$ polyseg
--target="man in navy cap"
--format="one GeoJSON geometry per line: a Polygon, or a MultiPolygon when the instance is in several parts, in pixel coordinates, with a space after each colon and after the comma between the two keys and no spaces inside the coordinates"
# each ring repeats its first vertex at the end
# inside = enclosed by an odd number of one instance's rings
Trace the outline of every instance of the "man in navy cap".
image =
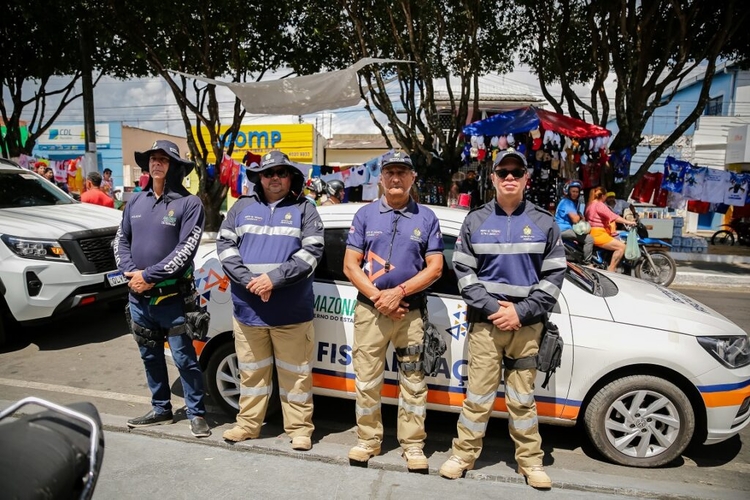
{"type": "Polygon", "coordinates": [[[443,241],[438,220],[433,211],[413,201],[409,194],[416,177],[410,157],[403,152],[393,152],[383,156],[380,182],[384,190],[384,196],[359,209],[350,228],[344,260],[344,272],[359,292],[355,313],[353,363],[355,373],[357,434],[359,443],[347,454],[351,462],[364,463],[380,453],[383,436],[381,409],[381,391],[384,381],[385,356],[389,343],[393,343],[400,366],[397,436],[409,471],[425,471],[429,467],[424,452],[427,385],[420,363],[424,334],[421,310],[426,307],[425,290],[441,276],[443,264],[443,241]]]}
{"type": "Polygon", "coordinates": [[[254,184],[254,189],[234,203],[222,225],[217,244],[219,258],[230,281],[234,311],[233,327],[241,380],[239,411],[234,428],[224,431],[223,438],[231,443],[259,437],[272,387],[273,366],[275,362],[280,392],[284,428],[294,450],[310,450],[313,430],[312,363],[314,341],[313,318],[313,274],[323,254],[323,225],[314,205],[308,202],[303,194],[304,176],[301,170],[281,151],[272,151],[262,157],[260,164],[247,168],[248,179],[254,184]]]}
{"type": "Polygon", "coordinates": [[[182,184],[183,178],[195,167],[192,163],[182,159],[176,144],[165,140],[157,140],[148,151],[135,153],[136,163],[151,175],[146,190],[135,194],[125,207],[122,221],[115,240],[115,256],[118,267],[130,280],[129,313],[132,332],[138,344],[145,368],[148,386],[152,394],[152,410],[143,416],[127,421],[131,428],[173,423],[170,387],[164,353],[164,340],[168,341],[174,361],[179,371],[184,393],[191,432],[195,437],[208,437],[211,432],[205,418],[203,379],[192,342],[192,333],[187,313],[195,311],[196,302],[193,274],[193,259],[199,246],[204,224],[204,212],[200,199],[187,191],[182,184]]]}
{"type": "Polygon", "coordinates": [[[467,320],[470,324],[468,336],[468,385],[461,415],[457,425],[458,436],[453,442],[452,455],[438,470],[441,476],[455,480],[472,468],[482,449],[482,443],[501,379],[501,361],[504,366],[505,400],[509,415],[509,432],[515,444],[515,456],[519,473],[526,477],[530,486],[542,489],[551,489],[551,482],[542,465],[543,456],[534,395],[534,383],[537,371],[534,357],[538,352],[544,320],[558,300],[566,266],[565,256],[559,229],[550,213],[523,199],[528,176],[524,154],[510,148],[498,153],[491,177],[497,198],[469,213],[465,219],[455,246],[453,262],[461,294],[467,305],[467,320]]]}

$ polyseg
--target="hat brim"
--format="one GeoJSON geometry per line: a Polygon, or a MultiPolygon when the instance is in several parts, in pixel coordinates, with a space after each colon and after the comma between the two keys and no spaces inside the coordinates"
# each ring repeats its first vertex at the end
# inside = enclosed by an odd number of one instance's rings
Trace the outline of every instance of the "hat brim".
{"type": "Polygon", "coordinates": [[[159,151],[170,157],[170,164],[173,163],[183,166],[186,177],[195,168],[195,163],[188,161],[176,156],[170,152],[160,148],[156,149],[153,149],[142,152],[135,152],[134,154],[136,163],[144,172],[149,172],[149,159],[152,153],[159,151]]]}
{"type": "Polygon", "coordinates": [[[391,161],[389,162],[383,163],[381,166],[381,170],[384,168],[391,166],[400,166],[405,167],[410,170],[415,170],[413,164],[408,163],[400,161],[391,161]]]}

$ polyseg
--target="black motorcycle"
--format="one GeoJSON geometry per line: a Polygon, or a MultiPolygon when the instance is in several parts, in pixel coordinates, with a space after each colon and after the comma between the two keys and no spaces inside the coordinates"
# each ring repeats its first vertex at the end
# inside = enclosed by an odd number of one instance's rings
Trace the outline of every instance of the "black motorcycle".
{"type": "Polygon", "coordinates": [[[76,498],[86,500],[92,497],[101,467],[104,451],[104,441],[101,421],[97,409],[90,403],[78,403],[62,406],[34,397],[28,397],[14,404],[0,413],[0,482],[3,498],[44,499],[67,499],[76,498]],[[28,403],[45,407],[49,410],[2,422],[28,403]]]}
{"type": "Polygon", "coordinates": [[[722,229],[718,230],[711,236],[711,245],[720,245],[733,246],[737,242],[741,245],[750,246],[750,221],[746,221],[745,219],[733,219],[730,223],[721,225],[722,229]]]}

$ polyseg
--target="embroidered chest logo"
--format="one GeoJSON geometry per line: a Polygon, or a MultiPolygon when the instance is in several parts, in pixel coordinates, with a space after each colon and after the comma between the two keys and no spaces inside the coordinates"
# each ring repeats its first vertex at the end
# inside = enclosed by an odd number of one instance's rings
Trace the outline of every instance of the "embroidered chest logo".
{"type": "Polygon", "coordinates": [[[161,223],[162,225],[175,226],[176,224],[177,219],[174,215],[174,210],[169,210],[169,211],[163,218],[161,223]]]}
{"type": "Polygon", "coordinates": [[[412,241],[421,242],[421,231],[417,228],[416,227],[413,231],[413,233],[410,237],[410,238],[412,241]]]}
{"type": "Polygon", "coordinates": [[[289,212],[287,212],[284,216],[281,222],[281,224],[290,225],[293,223],[292,218],[292,214],[289,212]]]}
{"type": "Polygon", "coordinates": [[[525,241],[530,241],[533,239],[531,226],[527,225],[523,228],[523,232],[522,239],[525,241]]]}

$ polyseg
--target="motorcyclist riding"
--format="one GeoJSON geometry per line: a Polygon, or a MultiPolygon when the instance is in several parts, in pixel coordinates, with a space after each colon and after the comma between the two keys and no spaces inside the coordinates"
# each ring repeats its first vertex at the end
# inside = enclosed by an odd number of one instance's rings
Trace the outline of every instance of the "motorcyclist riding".
{"type": "Polygon", "coordinates": [[[565,240],[577,241],[583,248],[584,264],[590,263],[592,258],[593,252],[594,241],[592,237],[588,232],[576,231],[574,225],[585,220],[582,214],[583,210],[580,206],[580,197],[582,186],[581,182],[577,180],[570,180],[563,188],[564,197],[560,200],[555,213],[555,221],[559,227],[561,232],[561,237],[565,240]]]}

